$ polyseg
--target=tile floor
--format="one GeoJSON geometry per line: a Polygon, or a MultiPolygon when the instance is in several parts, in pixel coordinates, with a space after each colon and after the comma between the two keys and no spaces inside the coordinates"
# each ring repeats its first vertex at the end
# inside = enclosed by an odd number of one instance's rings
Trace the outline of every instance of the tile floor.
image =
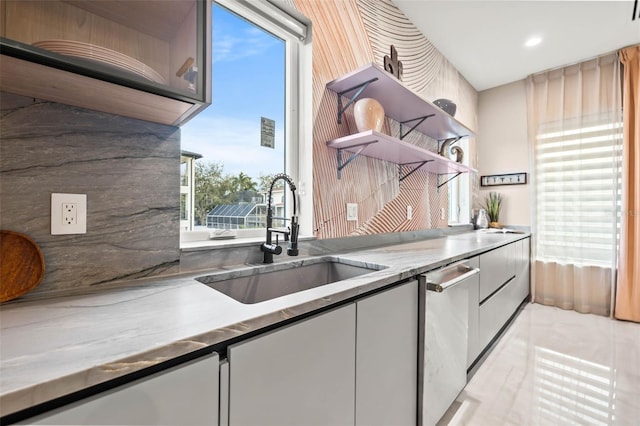
{"type": "Polygon", "coordinates": [[[498,342],[438,425],[476,425],[485,426],[514,425],[640,425],[640,324],[619,321],[604,317],[535,304],[527,304],[498,342]]]}

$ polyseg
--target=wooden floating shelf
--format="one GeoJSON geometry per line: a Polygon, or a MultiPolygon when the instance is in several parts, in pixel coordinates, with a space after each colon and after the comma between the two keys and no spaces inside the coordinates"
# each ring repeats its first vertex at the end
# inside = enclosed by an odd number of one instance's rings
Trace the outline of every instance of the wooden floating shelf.
{"type": "Polygon", "coordinates": [[[407,87],[398,79],[374,63],[370,63],[327,84],[327,88],[350,99],[367,97],[376,99],[384,106],[385,115],[410,127],[417,123],[417,119],[429,116],[414,129],[436,140],[442,140],[451,138],[475,136],[473,132],[460,122],[437,106],[427,101],[407,87]],[[361,92],[356,89],[364,87],[361,92]]]}
{"type": "Polygon", "coordinates": [[[468,172],[477,172],[477,170],[463,164],[456,162],[397,138],[371,130],[328,141],[327,146],[355,154],[351,158],[343,162],[339,160],[339,170],[347,164],[358,155],[362,155],[402,165],[410,165],[439,175],[448,174],[456,174],[468,172]],[[422,165],[418,163],[427,162],[422,165]]]}

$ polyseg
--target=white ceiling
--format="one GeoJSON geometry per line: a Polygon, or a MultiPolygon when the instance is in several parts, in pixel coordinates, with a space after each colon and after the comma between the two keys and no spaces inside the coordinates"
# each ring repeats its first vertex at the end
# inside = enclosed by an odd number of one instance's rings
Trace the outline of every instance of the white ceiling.
{"type": "MultiPolygon", "coordinates": [[[[576,0],[534,1],[503,0],[499,1],[469,0],[392,0],[397,6],[478,91],[487,89],[525,78],[529,74],[585,60],[630,45],[640,43],[640,17],[633,20],[634,0],[620,0],[580,1],[576,0]],[[539,35],[543,40],[538,46],[531,48],[524,47],[525,40],[534,35],[539,35]]],[[[640,0],[638,1],[636,16],[640,13],[640,0]]]]}

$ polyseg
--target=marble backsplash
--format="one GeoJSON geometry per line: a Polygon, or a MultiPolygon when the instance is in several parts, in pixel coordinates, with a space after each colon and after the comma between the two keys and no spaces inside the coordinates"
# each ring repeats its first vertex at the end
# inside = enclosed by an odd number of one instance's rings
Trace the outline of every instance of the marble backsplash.
{"type": "Polygon", "coordinates": [[[32,237],[41,247],[47,265],[43,282],[28,297],[43,293],[63,291],[126,279],[179,272],[179,180],[180,130],[175,127],[161,125],[49,102],[41,102],[2,93],[2,108],[0,119],[0,228],[24,233],[32,237]],[[50,235],[51,193],[72,193],[87,194],[87,233],[82,235],[50,235]]]}

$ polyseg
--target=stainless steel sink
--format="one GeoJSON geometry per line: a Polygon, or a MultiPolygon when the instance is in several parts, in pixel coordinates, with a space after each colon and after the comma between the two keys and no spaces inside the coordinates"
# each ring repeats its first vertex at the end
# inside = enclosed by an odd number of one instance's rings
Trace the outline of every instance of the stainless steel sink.
{"type": "Polygon", "coordinates": [[[254,268],[197,277],[196,280],[244,304],[253,304],[351,278],[387,268],[378,264],[371,267],[365,267],[344,263],[334,258],[319,258],[254,268]]]}

